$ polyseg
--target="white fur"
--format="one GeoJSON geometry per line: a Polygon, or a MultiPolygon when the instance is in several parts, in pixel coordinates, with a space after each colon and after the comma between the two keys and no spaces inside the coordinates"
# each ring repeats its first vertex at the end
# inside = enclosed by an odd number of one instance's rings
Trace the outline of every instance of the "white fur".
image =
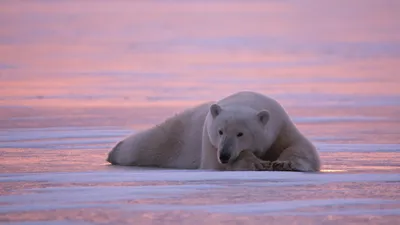
{"type": "Polygon", "coordinates": [[[312,144],[295,126],[281,105],[271,98],[257,93],[245,91],[231,95],[215,103],[206,103],[180,113],[158,125],[142,132],[129,136],[117,144],[109,154],[107,161],[113,164],[122,165],[162,167],[166,168],[223,170],[227,168],[226,164],[222,164],[219,158],[222,150],[230,156],[230,161],[234,160],[242,150],[249,149],[258,157],[263,160],[276,161],[290,161],[298,171],[320,171],[320,161],[318,153],[312,144]],[[222,135],[218,132],[222,130],[222,135]]]}

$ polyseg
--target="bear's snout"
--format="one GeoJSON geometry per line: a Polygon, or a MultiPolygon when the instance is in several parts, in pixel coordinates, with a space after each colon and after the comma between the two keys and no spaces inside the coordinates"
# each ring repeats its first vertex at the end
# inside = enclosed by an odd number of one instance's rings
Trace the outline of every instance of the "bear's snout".
{"type": "Polygon", "coordinates": [[[232,153],[235,146],[234,140],[232,138],[224,137],[226,138],[222,139],[219,152],[219,158],[218,156],[219,161],[221,164],[225,164],[229,162],[232,157],[232,153]]]}
{"type": "Polygon", "coordinates": [[[219,154],[219,159],[222,164],[224,164],[228,163],[231,157],[230,153],[225,152],[221,152],[220,156],[219,154]]]}

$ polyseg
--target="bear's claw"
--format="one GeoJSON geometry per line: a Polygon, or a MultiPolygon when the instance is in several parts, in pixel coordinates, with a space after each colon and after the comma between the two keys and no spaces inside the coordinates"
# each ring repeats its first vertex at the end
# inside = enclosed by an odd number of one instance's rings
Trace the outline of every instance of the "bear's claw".
{"type": "Polygon", "coordinates": [[[292,162],[290,161],[265,161],[263,162],[264,168],[264,170],[269,171],[298,171],[294,166],[292,162]]]}

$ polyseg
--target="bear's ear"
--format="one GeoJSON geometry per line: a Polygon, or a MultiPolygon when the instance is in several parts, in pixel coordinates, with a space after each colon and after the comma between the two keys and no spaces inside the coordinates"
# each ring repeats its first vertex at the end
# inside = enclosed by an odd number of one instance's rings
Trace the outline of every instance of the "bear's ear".
{"type": "Polygon", "coordinates": [[[222,108],[217,104],[213,104],[210,106],[210,110],[211,114],[213,117],[214,118],[219,115],[222,110],[222,108]]]}
{"type": "Polygon", "coordinates": [[[264,125],[266,125],[269,120],[270,116],[270,114],[267,110],[263,110],[259,112],[258,112],[257,116],[260,122],[264,125]]]}

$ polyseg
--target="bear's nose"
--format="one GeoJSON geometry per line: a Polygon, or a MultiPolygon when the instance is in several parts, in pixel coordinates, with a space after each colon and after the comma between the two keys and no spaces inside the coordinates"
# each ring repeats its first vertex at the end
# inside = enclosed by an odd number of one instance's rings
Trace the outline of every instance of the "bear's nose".
{"type": "Polygon", "coordinates": [[[231,156],[229,153],[221,153],[219,157],[220,162],[223,164],[229,163],[228,162],[231,156]]]}

